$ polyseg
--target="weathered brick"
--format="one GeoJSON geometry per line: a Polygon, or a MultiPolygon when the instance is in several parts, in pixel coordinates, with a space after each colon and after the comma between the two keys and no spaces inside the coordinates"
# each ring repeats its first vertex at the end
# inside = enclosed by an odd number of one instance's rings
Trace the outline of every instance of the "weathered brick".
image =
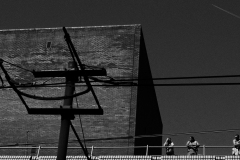
{"type": "MultiPolygon", "coordinates": [[[[125,25],[123,26],[78,27],[76,28],[67,28],[79,56],[83,64],[98,67],[104,67],[107,71],[107,75],[115,79],[132,78],[139,78],[139,67],[140,45],[145,45],[140,43],[141,35],[141,25],[125,25]]],[[[58,70],[69,69],[69,63],[72,59],[64,39],[64,35],[61,28],[51,28],[47,29],[0,30],[0,57],[9,62],[30,70],[58,70]]],[[[96,139],[120,137],[135,136],[136,125],[137,110],[137,105],[143,101],[138,98],[138,87],[125,86],[113,87],[102,86],[100,87],[93,87],[104,111],[104,115],[82,115],[81,119],[85,137],[87,139],[96,139]]],[[[0,140],[1,145],[4,145],[17,143],[21,144],[27,142],[27,135],[26,131],[30,131],[28,134],[28,143],[33,145],[50,146],[57,146],[60,126],[60,116],[43,116],[29,115],[15,92],[10,89],[1,89],[0,92],[1,97],[0,128],[1,135],[0,140]]],[[[5,63],[3,64],[12,78],[19,83],[25,83],[34,82],[41,83],[48,80],[48,83],[66,82],[63,78],[34,78],[32,73],[5,63]]],[[[27,93],[42,96],[64,96],[64,87],[31,88],[21,88],[21,90],[27,93]]],[[[86,141],[87,146],[111,146],[118,147],[136,145],[134,139],[118,139],[114,140],[104,140],[86,141]]],[[[30,108],[44,108],[51,107],[58,108],[64,102],[60,101],[43,101],[26,98],[25,99],[30,108]]],[[[79,108],[96,108],[96,104],[91,93],[77,97],[79,108]]],[[[94,154],[134,154],[134,149],[94,149],[94,154]]],[[[78,115],[73,122],[81,138],[83,137],[80,127],[78,115]]],[[[54,150],[41,151],[42,155],[57,154],[54,150]]],[[[83,151],[69,150],[67,154],[78,154],[83,151]]],[[[76,140],[75,135],[71,132],[69,136],[69,141],[76,140]]],[[[83,91],[86,87],[77,86],[76,92],[83,91]]],[[[0,153],[10,154],[9,150],[0,150],[0,153]]],[[[79,146],[78,142],[74,141],[76,143],[69,143],[70,146],[79,146]]],[[[77,108],[77,103],[74,99],[73,108],[77,108]]],[[[18,154],[24,154],[25,150],[19,150],[18,154]]],[[[161,121],[157,127],[162,127],[161,121]]],[[[148,134],[140,131],[138,134],[148,134]]],[[[155,93],[154,88],[149,91],[155,93]]],[[[157,130],[156,134],[162,132],[157,130]]],[[[5,78],[4,80],[5,85],[7,85],[5,78]]],[[[159,107],[154,104],[153,107],[159,107]]],[[[94,84],[102,84],[100,83],[91,83],[94,84]]],[[[0,74],[3,78],[3,73],[0,74]]],[[[145,93],[146,97],[149,94],[145,93]]]]}

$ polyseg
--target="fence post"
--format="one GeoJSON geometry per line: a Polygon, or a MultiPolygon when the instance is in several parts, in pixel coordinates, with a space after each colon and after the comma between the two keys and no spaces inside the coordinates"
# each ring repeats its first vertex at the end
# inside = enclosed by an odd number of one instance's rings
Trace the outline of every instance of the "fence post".
{"type": "Polygon", "coordinates": [[[40,152],[41,146],[39,146],[38,149],[37,155],[36,158],[37,156],[37,160],[40,152]]]}
{"type": "Polygon", "coordinates": [[[147,144],[146,151],[146,157],[148,154],[148,146],[147,144]]]}
{"type": "Polygon", "coordinates": [[[93,149],[94,147],[92,145],[91,152],[91,158],[93,154],[93,149]]]}
{"type": "Polygon", "coordinates": [[[205,145],[203,145],[203,154],[205,157],[205,145]]]}

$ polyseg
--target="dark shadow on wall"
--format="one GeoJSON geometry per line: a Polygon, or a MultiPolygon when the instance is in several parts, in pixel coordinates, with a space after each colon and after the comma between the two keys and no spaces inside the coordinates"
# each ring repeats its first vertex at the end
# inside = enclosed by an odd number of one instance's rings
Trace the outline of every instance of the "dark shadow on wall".
{"type": "MultiPolygon", "coordinates": [[[[139,63],[139,72],[138,79],[140,79],[137,83],[141,85],[139,86],[138,85],[137,98],[136,121],[135,136],[144,135],[162,134],[162,130],[163,126],[159,109],[156,95],[154,87],[155,86],[140,86],[146,84],[149,85],[153,84],[152,76],[145,45],[142,30],[141,32],[140,46],[139,63]],[[149,79],[147,80],[140,80],[142,79],[149,79]]],[[[162,144],[162,137],[160,136],[158,137],[136,138],[135,139],[135,146],[161,146],[162,144]]],[[[162,149],[160,148],[149,148],[148,151],[148,155],[161,155],[162,153],[162,149]]],[[[135,148],[134,153],[136,155],[146,155],[146,148],[135,148]]]]}

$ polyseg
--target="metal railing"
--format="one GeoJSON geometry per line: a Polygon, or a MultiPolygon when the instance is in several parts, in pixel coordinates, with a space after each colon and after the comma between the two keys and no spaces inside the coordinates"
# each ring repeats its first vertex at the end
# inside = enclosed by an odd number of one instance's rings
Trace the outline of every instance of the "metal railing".
{"type": "MultiPolygon", "coordinates": [[[[93,156],[93,153],[95,149],[122,149],[139,148],[145,148],[146,150],[145,155],[149,155],[149,148],[166,148],[166,146],[152,146],[146,145],[148,146],[131,146],[115,147],[93,147],[95,146],[88,147],[86,148],[91,150],[90,155],[91,156],[93,156]]],[[[56,149],[59,147],[51,147],[35,146],[30,146],[28,147],[0,147],[0,151],[2,149],[37,149],[37,153],[36,156],[38,157],[41,149],[56,149]]],[[[198,148],[202,148],[202,155],[206,155],[206,149],[209,148],[233,148],[233,146],[207,146],[203,145],[198,148]]],[[[83,149],[80,147],[68,147],[68,149],[83,149]]],[[[188,148],[185,146],[174,146],[174,148],[188,148]]]]}

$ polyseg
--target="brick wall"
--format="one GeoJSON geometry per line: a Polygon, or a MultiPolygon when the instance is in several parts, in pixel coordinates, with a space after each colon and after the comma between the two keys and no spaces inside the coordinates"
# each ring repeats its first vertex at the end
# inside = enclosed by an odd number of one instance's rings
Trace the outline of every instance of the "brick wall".
{"type": "MultiPolygon", "coordinates": [[[[127,25],[125,26],[110,26],[67,28],[79,56],[83,64],[99,67],[104,67],[107,71],[107,75],[116,79],[129,78],[138,78],[138,73],[141,25],[127,25]]],[[[30,70],[60,70],[69,69],[72,59],[64,39],[64,35],[61,28],[52,28],[48,29],[34,29],[12,30],[4,30],[0,31],[0,57],[9,62],[30,70]]],[[[27,142],[33,145],[50,146],[57,146],[60,126],[60,116],[43,116],[29,115],[17,95],[10,89],[0,89],[1,110],[0,115],[0,145],[13,144],[18,143],[20,145],[27,142]]],[[[134,136],[135,134],[137,99],[137,87],[108,87],[93,87],[104,111],[104,115],[82,115],[81,119],[86,139],[99,139],[104,138],[134,136]]],[[[16,82],[23,83],[35,82],[40,84],[46,81],[49,83],[66,82],[61,78],[47,78],[37,79],[33,77],[32,73],[5,63],[3,63],[10,75],[16,82]]],[[[24,92],[41,96],[60,96],[64,95],[64,87],[60,87],[37,88],[21,88],[24,92]]],[[[134,146],[134,139],[125,139],[123,140],[113,140],[91,141],[86,142],[87,146],[134,146]]],[[[25,98],[25,99],[30,108],[46,108],[50,107],[57,108],[62,105],[63,101],[42,101],[25,98]]],[[[96,104],[91,93],[90,92],[77,98],[79,108],[97,108],[96,104]]],[[[133,149],[122,151],[98,150],[99,154],[133,154],[133,149]]],[[[73,122],[81,138],[83,136],[81,131],[78,115],[73,122]]],[[[77,86],[76,92],[83,91],[87,86],[77,86]]],[[[68,141],[77,140],[71,131],[68,141]]],[[[73,108],[77,107],[77,103],[74,98],[73,108]]],[[[69,142],[69,146],[79,145],[78,144],[69,142]]],[[[45,154],[56,154],[52,150],[45,154]]],[[[0,150],[0,154],[8,153],[0,150]]],[[[4,73],[0,72],[2,77],[4,73]]],[[[8,85],[6,81],[3,82],[8,85]]]]}

